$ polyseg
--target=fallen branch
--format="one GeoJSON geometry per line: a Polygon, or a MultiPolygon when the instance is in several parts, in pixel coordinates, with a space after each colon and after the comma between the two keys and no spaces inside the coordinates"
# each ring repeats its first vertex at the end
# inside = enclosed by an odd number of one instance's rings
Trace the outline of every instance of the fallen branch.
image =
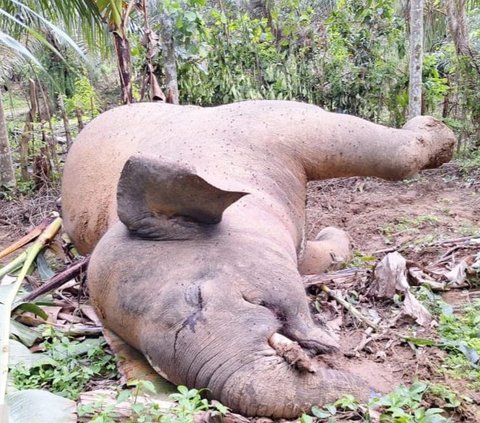
{"type": "Polygon", "coordinates": [[[82,273],[84,273],[88,267],[89,257],[85,257],[80,260],[48,280],[38,288],[34,290],[30,293],[18,300],[18,303],[25,302],[30,302],[38,297],[58,288],[64,284],[68,282],[82,273]]]}
{"type": "Polygon", "coordinates": [[[8,246],[7,248],[0,252],[0,259],[7,256],[21,248],[36,238],[51,224],[55,217],[50,217],[45,219],[37,226],[26,235],[20,239],[8,246]]]}
{"type": "Polygon", "coordinates": [[[332,298],[340,304],[356,318],[363,323],[368,326],[375,330],[379,330],[377,324],[372,321],[364,316],[349,303],[340,297],[338,296],[325,285],[320,285],[320,289],[328,294],[332,298]]]}
{"type": "Polygon", "coordinates": [[[303,281],[305,287],[316,286],[320,286],[327,282],[341,282],[354,281],[357,276],[365,276],[369,271],[368,269],[354,268],[345,269],[334,272],[326,273],[315,275],[308,275],[302,277],[303,281]]]}

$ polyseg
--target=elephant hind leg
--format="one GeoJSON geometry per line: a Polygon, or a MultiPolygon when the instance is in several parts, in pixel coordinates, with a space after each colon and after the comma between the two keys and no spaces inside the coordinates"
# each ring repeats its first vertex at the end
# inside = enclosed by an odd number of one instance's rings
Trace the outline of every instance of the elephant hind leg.
{"type": "Polygon", "coordinates": [[[320,231],[314,241],[307,241],[305,250],[299,262],[298,268],[300,273],[304,275],[314,274],[318,274],[323,272],[336,263],[343,262],[351,257],[350,240],[347,233],[340,229],[333,227],[327,227],[320,231]]]}

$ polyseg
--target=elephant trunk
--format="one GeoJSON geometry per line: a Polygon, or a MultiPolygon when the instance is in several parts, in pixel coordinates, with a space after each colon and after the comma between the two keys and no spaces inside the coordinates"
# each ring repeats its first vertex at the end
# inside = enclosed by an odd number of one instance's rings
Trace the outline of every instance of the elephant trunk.
{"type": "MultiPolygon", "coordinates": [[[[233,411],[246,416],[262,416],[274,418],[296,418],[316,405],[320,406],[330,403],[347,394],[352,395],[359,400],[367,400],[370,391],[368,384],[361,378],[353,374],[325,368],[318,358],[310,358],[297,342],[292,341],[281,334],[282,326],[266,308],[257,306],[255,313],[253,308],[238,309],[236,322],[231,321],[232,317],[221,312],[204,327],[198,319],[193,339],[189,328],[185,327],[177,332],[173,348],[176,352],[172,362],[158,359],[160,342],[151,337],[142,349],[149,360],[158,372],[174,383],[181,383],[191,387],[206,388],[209,396],[221,402],[233,411]]],[[[209,319],[209,313],[207,309],[203,316],[205,324],[209,319]]]]}
{"type": "MultiPolygon", "coordinates": [[[[250,356],[236,371],[232,373],[224,383],[219,383],[220,395],[216,396],[217,385],[210,385],[213,395],[233,410],[247,416],[267,416],[273,418],[295,418],[305,412],[309,412],[312,406],[320,406],[330,403],[347,394],[353,395],[359,400],[366,400],[369,393],[369,387],[362,379],[350,373],[324,368],[315,360],[307,358],[301,352],[296,362],[284,354],[281,358],[277,349],[276,354],[271,351],[258,352],[250,356]]],[[[285,345],[277,345],[284,349],[285,345]]]]}

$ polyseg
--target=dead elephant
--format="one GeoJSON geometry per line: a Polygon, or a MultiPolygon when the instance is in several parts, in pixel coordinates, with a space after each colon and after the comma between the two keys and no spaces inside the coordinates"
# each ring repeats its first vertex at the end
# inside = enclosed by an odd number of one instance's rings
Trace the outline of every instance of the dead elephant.
{"type": "Polygon", "coordinates": [[[400,129],[387,128],[352,116],[329,113],[315,106],[292,102],[258,101],[208,108],[187,107],[144,103],[121,107],[104,113],[87,126],[75,142],[65,165],[62,197],[66,229],[82,253],[93,251],[88,276],[92,301],[104,324],[145,355],[155,369],[173,383],[208,389],[211,395],[233,410],[249,416],[295,417],[317,404],[327,403],[349,392],[363,400],[369,389],[361,379],[347,372],[292,364],[274,339],[296,341],[304,352],[311,355],[334,350],[336,343],[326,330],[312,321],[298,268],[304,258],[321,260],[320,269],[328,263],[321,241],[306,249],[304,238],[306,181],[352,175],[374,176],[394,180],[412,175],[421,169],[435,167],[451,159],[455,139],[451,131],[432,117],[416,117],[400,129]]]}

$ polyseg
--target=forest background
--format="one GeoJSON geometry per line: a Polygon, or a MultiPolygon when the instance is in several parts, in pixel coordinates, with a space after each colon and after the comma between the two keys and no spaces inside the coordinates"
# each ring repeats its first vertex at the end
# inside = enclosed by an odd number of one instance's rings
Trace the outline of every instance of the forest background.
{"type": "Polygon", "coordinates": [[[5,197],[15,184],[21,194],[59,180],[63,158],[77,132],[89,120],[101,112],[122,103],[153,100],[209,106],[254,99],[296,100],[315,104],[335,112],[352,114],[387,125],[402,126],[408,115],[411,50],[418,47],[409,42],[412,31],[421,31],[422,77],[421,113],[434,115],[447,123],[459,135],[459,154],[476,165],[480,163],[478,154],[480,127],[480,4],[474,0],[428,0],[418,2],[423,8],[423,28],[412,22],[410,2],[402,0],[188,0],[96,0],[34,1],[0,0],[0,79],[2,91],[0,99],[0,182],[5,197]]]}

